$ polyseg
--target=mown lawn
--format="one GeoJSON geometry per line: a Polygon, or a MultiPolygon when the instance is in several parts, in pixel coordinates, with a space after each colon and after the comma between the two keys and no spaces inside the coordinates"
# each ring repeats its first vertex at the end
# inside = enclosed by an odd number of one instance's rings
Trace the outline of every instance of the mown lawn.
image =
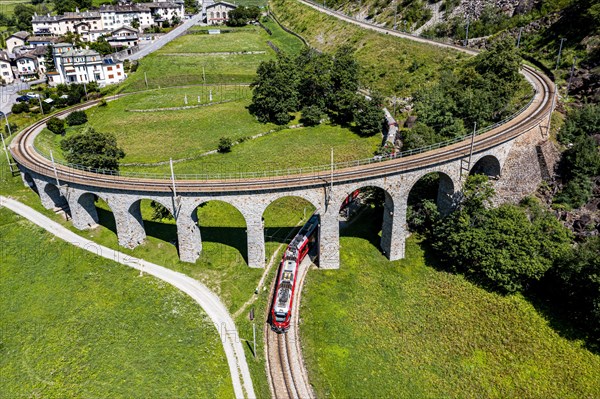
{"type": "MultiPolygon", "coordinates": [[[[157,53],[162,55],[182,53],[200,53],[223,52],[262,51],[270,51],[265,41],[269,40],[269,36],[265,30],[259,27],[254,26],[250,26],[240,30],[235,30],[217,35],[201,34],[190,34],[181,36],[171,44],[162,48],[157,53]]],[[[230,28],[224,28],[229,30],[230,28]]]]}
{"type": "Polygon", "coordinates": [[[152,88],[198,84],[229,83],[251,83],[260,62],[275,58],[275,52],[266,44],[269,36],[261,27],[250,27],[218,35],[196,34],[184,35],[166,45],[160,50],[141,60],[137,71],[130,74],[121,89],[125,91],[136,91],[152,88]],[[202,54],[216,52],[241,52],[243,51],[264,51],[264,54],[202,54]]]}
{"type": "Polygon", "coordinates": [[[142,398],[188,397],[233,397],[229,371],[218,333],[202,309],[188,297],[174,288],[149,276],[140,277],[138,272],[65,243],[5,209],[0,208],[0,236],[2,240],[0,270],[0,337],[0,373],[2,381],[2,397],[12,398],[23,397],[119,397],[142,398]]]}
{"type": "Polygon", "coordinates": [[[408,96],[419,87],[437,79],[441,70],[454,67],[459,59],[467,57],[461,53],[377,33],[326,15],[292,0],[272,0],[269,7],[284,25],[304,37],[310,45],[323,51],[332,52],[342,44],[352,45],[356,50],[356,57],[361,66],[360,85],[379,90],[385,95],[408,96]]]}
{"type": "Polygon", "coordinates": [[[407,247],[407,259],[390,263],[377,248],[377,217],[369,210],[341,237],[341,269],[332,271],[310,271],[303,293],[301,335],[310,378],[318,397],[481,398],[600,398],[600,356],[585,349],[582,343],[570,341],[562,337],[550,326],[549,321],[521,296],[506,296],[490,293],[466,281],[463,277],[436,270],[426,264],[418,239],[410,237],[407,247]]]}

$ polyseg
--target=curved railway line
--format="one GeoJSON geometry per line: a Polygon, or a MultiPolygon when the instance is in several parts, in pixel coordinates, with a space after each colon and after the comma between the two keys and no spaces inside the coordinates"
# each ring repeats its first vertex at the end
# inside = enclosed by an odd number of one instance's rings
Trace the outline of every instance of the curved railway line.
{"type": "MultiPolygon", "coordinates": [[[[386,176],[426,167],[466,157],[471,152],[471,137],[459,142],[433,150],[400,158],[349,167],[337,169],[332,172],[325,170],[316,172],[241,179],[176,180],[176,188],[180,193],[207,192],[231,193],[249,191],[266,191],[316,187],[386,176]]],[[[14,160],[25,168],[65,183],[71,183],[110,189],[135,189],[148,192],[173,192],[172,180],[109,175],[94,173],[53,163],[35,150],[34,139],[50,117],[46,117],[27,128],[16,136],[9,147],[14,160]]],[[[265,324],[265,348],[266,364],[272,395],[277,398],[313,398],[314,394],[308,380],[301,353],[298,332],[298,326],[301,292],[308,266],[305,261],[299,271],[300,280],[293,306],[294,310],[292,328],[285,334],[276,334],[265,324]]],[[[473,153],[481,152],[511,140],[532,129],[544,125],[544,121],[548,120],[554,106],[555,86],[545,75],[528,66],[524,66],[522,72],[535,89],[534,98],[525,110],[507,122],[475,137],[473,144],[473,153]]],[[[404,34],[359,21],[334,11],[321,8],[310,2],[298,0],[305,4],[351,23],[387,34],[475,54],[470,50],[404,34]]],[[[95,100],[59,112],[51,116],[64,116],[75,110],[88,108],[98,104],[100,100],[95,100]]]]}
{"type": "MultiPolygon", "coordinates": [[[[177,192],[218,192],[222,193],[312,187],[322,187],[331,183],[332,175],[334,184],[368,179],[400,173],[466,157],[470,153],[471,140],[467,138],[462,141],[445,147],[405,157],[335,170],[333,174],[326,170],[310,173],[243,179],[187,180],[176,180],[177,192]]],[[[165,179],[142,178],[94,173],[53,163],[37,152],[34,146],[35,138],[50,117],[66,115],[74,110],[87,108],[96,105],[99,99],[58,112],[37,122],[17,135],[10,145],[11,154],[16,162],[26,168],[52,178],[58,177],[62,183],[72,183],[110,189],[136,189],[149,192],[172,192],[172,181],[165,179]]],[[[534,98],[526,109],[508,122],[475,137],[473,149],[474,153],[481,152],[515,138],[541,124],[553,108],[554,85],[547,77],[527,65],[522,72],[535,88],[534,98]]]]}

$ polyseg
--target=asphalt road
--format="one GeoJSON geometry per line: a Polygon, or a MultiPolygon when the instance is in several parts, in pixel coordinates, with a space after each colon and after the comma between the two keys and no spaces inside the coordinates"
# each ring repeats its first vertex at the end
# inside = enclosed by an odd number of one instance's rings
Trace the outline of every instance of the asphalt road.
{"type": "Polygon", "coordinates": [[[221,338],[229,367],[236,398],[255,398],[251,377],[241,341],[234,322],[225,307],[216,295],[200,282],[185,275],[166,268],[105,247],[76,234],[29,207],[15,200],[0,195],[0,205],[7,208],[20,215],[54,235],[71,244],[100,256],[133,268],[149,274],[172,285],[187,294],[199,304],[212,320],[221,338]]]}
{"type": "Polygon", "coordinates": [[[13,105],[16,101],[16,98],[19,97],[18,91],[23,90],[28,90],[31,86],[25,82],[15,81],[13,84],[0,87],[0,111],[3,113],[9,113],[11,110],[13,105]]]}

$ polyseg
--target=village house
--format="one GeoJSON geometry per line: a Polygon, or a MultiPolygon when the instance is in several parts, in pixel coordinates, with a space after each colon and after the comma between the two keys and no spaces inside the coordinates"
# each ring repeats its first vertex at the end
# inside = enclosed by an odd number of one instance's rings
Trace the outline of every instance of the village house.
{"type": "Polygon", "coordinates": [[[120,28],[116,29],[111,32],[109,37],[106,40],[113,48],[118,49],[137,46],[139,43],[139,38],[137,30],[132,28],[128,26],[123,26],[120,28]]]}
{"type": "Polygon", "coordinates": [[[15,60],[16,70],[16,76],[22,81],[26,81],[33,80],[38,78],[38,61],[36,55],[27,54],[18,56],[15,60]]]}
{"type": "Polygon", "coordinates": [[[11,66],[11,62],[8,53],[5,51],[0,51],[0,75],[1,81],[0,83],[5,84],[11,84],[15,80],[14,77],[11,66]]]}
{"type": "Polygon", "coordinates": [[[236,5],[227,2],[221,1],[210,4],[205,7],[206,23],[209,25],[217,25],[224,24],[228,21],[229,17],[229,13],[236,8],[236,5]]]}
{"type": "Polygon", "coordinates": [[[72,44],[62,43],[53,47],[54,60],[56,71],[47,73],[48,79],[48,83],[51,87],[61,83],[69,84],[72,83],[83,83],[96,82],[101,86],[119,82],[125,79],[125,75],[122,62],[111,57],[103,57],[97,52],[93,50],[81,49],[74,48],[72,44]]]}
{"type": "Polygon", "coordinates": [[[14,53],[16,48],[24,46],[27,42],[27,40],[30,35],[28,32],[23,31],[19,31],[9,36],[6,40],[6,46],[8,53],[14,53]]]}

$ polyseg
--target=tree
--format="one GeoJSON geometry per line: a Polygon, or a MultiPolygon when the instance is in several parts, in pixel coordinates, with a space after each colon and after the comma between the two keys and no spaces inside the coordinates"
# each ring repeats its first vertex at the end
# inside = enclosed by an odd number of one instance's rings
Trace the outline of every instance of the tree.
{"type": "Polygon", "coordinates": [[[463,273],[488,288],[508,293],[512,293],[525,290],[532,282],[540,280],[553,264],[555,260],[560,258],[570,251],[571,234],[553,215],[542,209],[537,200],[528,199],[519,206],[507,205],[489,209],[484,206],[490,201],[493,190],[488,186],[479,184],[488,178],[482,175],[469,177],[463,189],[463,200],[461,206],[450,215],[440,220],[434,227],[430,240],[433,247],[443,265],[454,271],[463,273]]]}
{"type": "Polygon", "coordinates": [[[557,262],[556,268],[552,273],[557,283],[555,287],[562,295],[561,302],[567,304],[570,312],[580,324],[593,333],[596,339],[600,339],[600,255],[600,237],[591,237],[576,247],[557,262]]]}
{"type": "Polygon", "coordinates": [[[229,26],[245,26],[249,21],[254,20],[258,20],[261,12],[259,8],[255,6],[245,7],[247,6],[238,6],[233,10],[229,12],[227,24],[229,26]]]}
{"type": "Polygon", "coordinates": [[[302,108],[301,112],[302,116],[300,122],[307,126],[315,126],[320,124],[321,118],[323,112],[317,105],[313,105],[302,108]]]}
{"type": "Polygon", "coordinates": [[[221,137],[219,140],[218,147],[217,151],[220,153],[226,153],[231,151],[231,147],[233,146],[233,142],[231,138],[227,137],[221,137]]]}
{"type": "Polygon", "coordinates": [[[17,29],[24,31],[32,31],[32,18],[35,14],[35,10],[32,6],[28,6],[21,4],[15,5],[14,12],[15,19],[17,29]]]}
{"type": "Polygon", "coordinates": [[[47,47],[46,58],[46,69],[48,72],[52,72],[56,71],[56,68],[53,55],[53,49],[52,45],[47,47]]]}
{"type": "MultiPolygon", "coordinates": [[[[140,23],[139,18],[134,18],[131,22],[131,27],[137,30],[140,26],[140,23]]],[[[194,4],[196,3],[194,0],[194,4]]],[[[187,11],[187,8],[186,9],[187,11]]]]}
{"type": "Polygon", "coordinates": [[[384,121],[384,113],[382,107],[383,98],[379,94],[374,94],[371,99],[362,98],[357,104],[354,115],[354,119],[356,123],[356,128],[361,136],[371,136],[382,132],[383,123],[384,121]]]}
{"type": "Polygon", "coordinates": [[[251,86],[253,90],[253,95],[252,102],[249,107],[249,112],[256,116],[258,120],[264,123],[269,122],[275,123],[281,125],[288,123],[292,118],[290,112],[296,111],[299,103],[297,90],[298,80],[298,75],[294,63],[289,56],[283,53],[279,53],[276,61],[267,61],[260,64],[257,70],[257,75],[251,86]]]}
{"type": "Polygon", "coordinates": [[[114,170],[119,170],[119,160],[125,157],[124,152],[117,144],[114,134],[97,132],[94,128],[88,126],[80,133],[67,138],[61,141],[61,148],[66,159],[69,163],[97,169],[114,170]]]}
{"type": "MultiPolygon", "coordinates": [[[[185,12],[187,13],[194,14],[198,13],[198,2],[195,0],[184,0],[185,12]]],[[[138,21],[138,25],[139,27],[139,23],[138,21]]]]}
{"type": "Polygon", "coordinates": [[[54,11],[58,14],[63,14],[66,12],[71,12],[76,11],[77,7],[81,10],[87,9],[92,6],[92,0],[53,0],[54,4],[54,11]]]}
{"type": "Polygon", "coordinates": [[[69,126],[75,126],[84,124],[88,121],[85,111],[81,110],[83,111],[75,111],[71,113],[67,116],[66,121],[69,126]]]}
{"type": "Polygon", "coordinates": [[[296,59],[296,67],[299,72],[298,94],[301,106],[316,106],[321,109],[325,108],[327,98],[332,94],[332,82],[331,78],[332,62],[332,57],[325,53],[320,53],[313,49],[305,47],[296,59]]]}
{"type": "Polygon", "coordinates": [[[54,117],[53,117],[48,120],[47,124],[47,128],[51,131],[56,134],[64,135],[66,130],[65,127],[65,121],[61,119],[54,117]]]}
{"type": "Polygon", "coordinates": [[[331,88],[329,98],[327,99],[330,116],[338,123],[345,124],[350,123],[353,119],[353,110],[358,100],[357,94],[358,86],[359,65],[354,56],[354,49],[347,45],[342,45],[336,52],[333,58],[333,63],[331,73],[331,88]]]}
{"type": "Polygon", "coordinates": [[[12,106],[11,111],[11,112],[15,114],[19,114],[25,112],[29,112],[30,107],[29,106],[28,102],[19,102],[21,103],[16,103],[12,106]]]}
{"type": "Polygon", "coordinates": [[[109,44],[104,36],[100,36],[96,41],[88,44],[89,48],[96,51],[102,55],[106,55],[110,54],[114,52],[114,50],[110,44],[109,44]]]}

